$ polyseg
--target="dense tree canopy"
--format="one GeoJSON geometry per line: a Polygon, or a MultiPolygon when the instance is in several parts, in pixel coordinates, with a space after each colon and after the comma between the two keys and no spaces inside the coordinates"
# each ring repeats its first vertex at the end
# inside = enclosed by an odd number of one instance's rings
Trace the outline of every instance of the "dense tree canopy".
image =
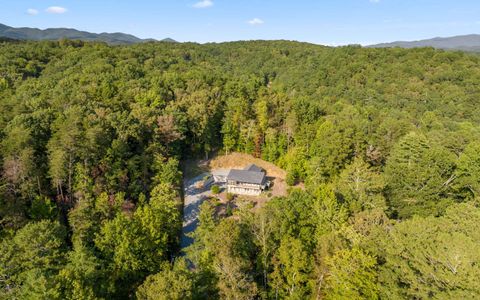
{"type": "Polygon", "coordinates": [[[480,56],[430,49],[370,49],[354,46],[333,48],[288,41],[258,41],[217,44],[144,43],[127,47],[67,40],[56,42],[0,42],[0,299],[200,299],[211,298],[234,299],[472,299],[480,297],[479,277],[480,117],[480,56]],[[206,201],[202,206],[194,244],[179,259],[182,183],[181,163],[184,159],[234,151],[245,152],[276,164],[287,171],[286,183],[293,186],[286,197],[274,197],[263,207],[252,210],[248,205],[238,208],[232,217],[220,218],[213,204],[206,201]]]}

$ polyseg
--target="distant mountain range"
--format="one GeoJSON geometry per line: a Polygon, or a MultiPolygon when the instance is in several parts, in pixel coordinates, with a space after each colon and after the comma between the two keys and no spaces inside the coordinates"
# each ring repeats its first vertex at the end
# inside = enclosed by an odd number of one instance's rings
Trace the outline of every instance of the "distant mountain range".
{"type": "MultiPolygon", "coordinates": [[[[0,38],[3,38],[19,40],[54,40],[67,39],[89,41],[102,41],[112,45],[140,43],[152,41],[157,41],[153,39],[141,39],[133,35],[122,33],[101,33],[99,34],[67,28],[51,28],[43,30],[35,28],[21,27],[23,28],[16,28],[0,24],[0,38]]],[[[177,42],[171,38],[167,38],[160,41],[169,42],[177,42]]]]}
{"type": "Polygon", "coordinates": [[[438,37],[431,39],[422,40],[416,41],[400,41],[389,43],[385,43],[367,46],[374,48],[381,48],[396,47],[407,48],[428,47],[432,47],[440,49],[451,50],[456,50],[471,51],[480,52],[480,35],[476,34],[469,35],[464,35],[444,38],[438,37]]]}
{"type": "MultiPolygon", "coordinates": [[[[43,30],[35,28],[30,28],[26,27],[18,28],[11,27],[0,23],[0,41],[19,40],[52,40],[67,39],[89,41],[101,41],[112,45],[131,44],[153,41],[158,41],[153,39],[142,39],[132,35],[123,33],[93,33],[67,28],[51,28],[43,30]]],[[[480,52],[480,34],[472,34],[470,35],[465,35],[449,37],[437,37],[432,39],[428,39],[415,41],[399,41],[388,43],[383,43],[366,46],[370,48],[388,48],[395,47],[406,48],[429,47],[448,50],[458,50],[480,52]]],[[[167,38],[160,41],[167,42],[177,42],[171,38],[167,38]]]]}

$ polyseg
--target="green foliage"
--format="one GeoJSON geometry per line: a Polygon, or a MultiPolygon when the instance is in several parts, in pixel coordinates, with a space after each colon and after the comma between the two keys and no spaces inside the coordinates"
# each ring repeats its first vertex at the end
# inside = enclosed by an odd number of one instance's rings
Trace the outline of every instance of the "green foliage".
{"type": "Polygon", "coordinates": [[[166,263],[161,268],[162,270],[157,274],[149,276],[137,290],[136,295],[137,299],[141,300],[158,299],[170,299],[175,300],[192,299],[193,295],[194,281],[193,274],[188,269],[186,261],[183,259],[178,259],[172,266],[166,263]]]}
{"type": "Polygon", "coordinates": [[[94,237],[100,227],[100,223],[103,218],[101,213],[95,206],[94,200],[86,198],[87,199],[80,199],[77,203],[75,207],[69,213],[69,222],[73,232],[72,237],[72,242],[75,246],[80,245],[92,245],[93,243],[94,237]]]}
{"type": "Polygon", "coordinates": [[[2,278],[0,294],[3,297],[16,297],[33,299],[37,297],[42,297],[46,300],[47,294],[57,299],[56,282],[56,276],[65,263],[66,245],[66,231],[64,227],[55,222],[45,220],[38,222],[33,222],[28,224],[17,232],[11,239],[4,239],[0,245],[0,273],[2,278]]]}
{"type": "Polygon", "coordinates": [[[48,198],[41,198],[38,196],[32,201],[31,206],[29,212],[29,216],[34,220],[38,221],[44,219],[48,219],[53,220],[57,216],[56,205],[48,198]]]}
{"type": "Polygon", "coordinates": [[[105,270],[102,270],[102,265],[100,260],[86,246],[76,246],[74,250],[68,254],[68,261],[65,267],[61,270],[59,275],[64,299],[97,299],[101,296],[106,296],[113,283],[108,281],[105,270]]]}
{"type": "Polygon", "coordinates": [[[2,148],[3,167],[2,180],[6,188],[6,191],[10,190],[12,194],[4,193],[6,202],[5,205],[13,204],[12,214],[18,214],[15,208],[24,213],[28,208],[27,202],[36,196],[35,183],[35,176],[38,176],[38,172],[35,172],[34,148],[31,130],[19,120],[12,121],[12,124],[4,129],[5,136],[2,140],[1,146],[2,148]]]}
{"type": "Polygon", "coordinates": [[[346,222],[347,216],[347,211],[343,205],[338,202],[335,196],[333,189],[329,186],[321,185],[315,191],[315,200],[312,207],[315,214],[313,219],[316,221],[316,234],[318,239],[323,235],[337,230],[346,222]]]}
{"type": "Polygon", "coordinates": [[[154,196],[151,200],[151,204],[147,204],[137,208],[132,217],[127,216],[123,213],[118,213],[115,218],[104,223],[99,234],[95,240],[95,244],[105,255],[111,259],[115,268],[122,272],[152,272],[157,271],[160,263],[167,258],[173,238],[177,232],[179,221],[179,213],[176,205],[176,201],[172,200],[166,202],[154,196]]]}
{"type": "Polygon", "coordinates": [[[107,194],[108,193],[102,192],[95,200],[95,211],[99,214],[101,219],[111,219],[119,212],[124,201],[124,194],[120,193],[112,197],[107,194]]]}
{"type": "Polygon", "coordinates": [[[337,174],[350,159],[353,154],[353,149],[351,139],[352,134],[351,128],[343,128],[340,126],[335,126],[333,122],[328,120],[319,125],[311,150],[310,154],[313,158],[309,163],[309,171],[311,177],[321,181],[325,181],[337,174]]]}
{"type": "Polygon", "coordinates": [[[303,244],[313,248],[315,241],[312,237],[315,236],[315,232],[317,225],[314,215],[313,207],[314,199],[311,195],[298,189],[293,189],[287,198],[273,198],[267,205],[267,210],[273,217],[275,230],[274,235],[276,240],[280,241],[283,236],[288,236],[295,237],[302,241],[303,244]]]}
{"type": "Polygon", "coordinates": [[[205,201],[200,205],[200,209],[198,219],[199,224],[192,236],[195,240],[195,243],[190,246],[187,250],[189,256],[193,263],[207,272],[211,272],[213,255],[212,252],[212,240],[213,238],[212,233],[215,228],[217,222],[214,216],[215,209],[213,204],[209,201],[205,201]]]}
{"type": "Polygon", "coordinates": [[[59,286],[52,278],[45,275],[41,270],[37,269],[33,269],[28,271],[23,274],[23,281],[22,286],[19,291],[13,293],[17,295],[7,295],[13,298],[24,299],[32,299],[30,300],[39,299],[45,300],[52,299],[61,299],[61,296],[59,286]]]}
{"type": "Polygon", "coordinates": [[[253,255],[254,248],[248,231],[242,226],[238,226],[234,220],[230,219],[225,219],[218,225],[212,233],[213,237],[212,243],[213,263],[213,268],[219,279],[217,285],[221,298],[228,299],[250,299],[254,298],[258,291],[257,286],[253,278],[253,268],[250,259],[253,255]]]}
{"type": "Polygon", "coordinates": [[[280,245],[273,259],[274,270],[270,275],[271,279],[270,284],[272,288],[272,297],[278,297],[286,299],[303,299],[309,294],[309,274],[311,266],[311,258],[303,247],[301,241],[287,236],[281,240],[280,245]]]}
{"type": "Polygon", "coordinates": [[[403,137],[394,148],[390,157],[386,165],[385,172],[389,201],[392,208],[400,217],[407,217],[417,214],[421,215],[440,214],[451,201],[446,195],[449,190],[455,165],[453,154],[442,147],[431,143],[424,135],[413,132],[403,137]]]}
{"type": "Polygon", "coordinates": [[[0,92],[7,89],[8,87],[8,83],[6,79],[4,78],[0,78],[0,92]]]}
{"type": "Polygon", "coordinates": [[[466,198],[474,198],[480,196],[480,142],[473,142],[467,146],[464,151],[460,156],[458,160],[456,174],[457,179],[455,185],[459,189],[464,193],[466,198]]]}
{"type": "Polygon", "coordinates": [[[121,299],[130,297],[201,298],[323,298],[327,299],[350,298],[478,298],[478,270],[477,206],[455,202],[478,201],[480,191],[479,56],[431,49],[372,49],[353,46],[332,48],[286,41],[260,41],[197,45],[189,43],[167,44],[150,43],[113,47],[104,44],[64,41],[3,43],[0,48],[0,154],[1,162],[0,191],[0,297],[18,299],[121,299]],[[207,200],[202,206],[194,244],[186,251],[192,270],[179,259],[172,265],[167,262],[178,255],[181,224],[181,160],[223,152],[246,152],[274,163],[286,171],[286,184],[297,187],[284,197],[273,197],[265,205],[238,207],[227,219],[219,219],[215,207],[207,200]],[[68,228],[58,225],[54,220],[61,220],[68,228]]]}
{"type": "Polygon", "coordinates": [[[217,185],[212,185],[211,190],[212,193],[215,194],[219,194],[220,192],[220,187],[217,185]]]}
{"type": "Polygon", "coordinates": [[[343,170],[339,177],[337,184],[337,190],[343,199],[350,212],[355,213],[365,210],[374,209],[386,209],[386,204],[383,195],[384,184],[382,176],[374,170],[361,158],[357,156],[354,161],[343,170]]]}
{"type": "Polygon", "coordinates": [[[480,274],[480,269],[477,262],[480,254],[476,246],[480,237],[479,233],[480,209],[468,204],[452,205],[443,217],[414,218],[396,225],[384,242],[385,252],[384,257],[385,263],[380,269],[379,277],[381,298],[435,298],[444,299],[477,298],[480,294],[480,287],[476,279],[480,274]]]}
{"type": "Polygon", "coordinates": [[[49,167],[49,175],[52,180],[52,183],[62,197],[65,197],[64,192],[64,188],[67,188],[68,193],[73,193],[73,172],[78,153],[80,150],[83,137],[81,127],[81,118],[83,114],[81,108],[77,106],[72,106],[63,112],[63,113],[52,125],[53,134],[47,145],[47,150],[49,153],[49,159],[50,163],[49,167]]]}
{"type": "Polygon", "coordinates": [[[359,249],[355,248],[351,250],[344,250],[338,251],[332,258],[327,258],[328,276],[326,280],[325,294],[327,299],[378,299],[378,291],[376,269],[376,260],[359,249]]]}
{"type": "Polygon", "coordinates": [[[174,187],[179,187],[181,184],[182,175],[179,169],[179,163],[177,159],[173,158],[168,159],[166,163],[162,157],[156,156],[154,163],[154,170],[156,174],[153,179],[154,183],[157,184],[163,183],[170,184],[174,187]]]}
{"type": "Polygon", "coordinates": [[[305,149],[301,148],[293,148],[288,151],[284,156],[279,159],[279,165],[287,170],[287,174],[286,179],[286,183],[291,186],[295,185],[299,180],[305,179],[306,175],[306,166],[307,162],[306,161],[307,157],[305,151],[305,149]]]}

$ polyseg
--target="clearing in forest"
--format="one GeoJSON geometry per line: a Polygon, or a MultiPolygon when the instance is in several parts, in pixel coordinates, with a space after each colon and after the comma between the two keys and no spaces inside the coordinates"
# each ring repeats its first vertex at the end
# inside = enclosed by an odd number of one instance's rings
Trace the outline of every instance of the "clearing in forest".
{"type": "Polygon", "coordinates": [[[260,196],[246,197],[258,204],[262,204],[268,198],[276,196],[285,196],[287,193],[287,186],[285,182],[286,171],[271,163],[244,153],[233,152],[227,155],[223,155],[215,156],[211,159],[207,160],[192,160],[184,162],[184,175],[187,180],[204,173],[211,173],[217,170],[241,169],[250,164],[254,164],[265,170],[267,176],[272,182],[272,187],[270,189],[260,196]]]}
{"type": "Polygon", "coordinates": [[[271,163],[244,153],[239,153],[235,152],[230,154],[215,157],[207,162],[206,163],[207,168],[212,171],[220,169],[241,169],[250,164],[254,164],[265,170],[267,177],[271,180],[273,184],[271,188],[259,196],[238,196],[250,200],[261,206],[268,198],[276,196],[285,196],[287,192],[287,186],[285,182],[286,171],[271,163]]]}
{"type": "Polygon", "coordinates": [[[207,162],[207,165],[210,170],[221,169],[233,169],[235,168],[240,169],[250,164],[254,164],[262,168],[267,172],[267,176],[272,177],[278,178],[284,180],[287,172],[271,163],[244,153],[239,153],[235,152],[230,154],[215,157],[207,162]]]}
{"type": "Polygon", "coordinates": [[[235,208],[237,203],[243,201],[248,201],[252,203],[255,210],[262,206],[270,199],[275,196],[285,196],[287,193],[287,186],[285,182],[286,172],[273,164],[243,153],[232,153],[227,155],[217,156],[209,160],[189,160],[184,162],[184,208],[182,240],[182,249],[190,245],[194,241],[189,236],[196,228],[198,224],[198,214],[201,203],[209,199],[216,201],[217,205],[217,213],[220,215],[229,216],[228,210],[235,208]],[[223,186],[218,194],[213,194],[210,189],[212,183],[205,185],[203,178],[213,172],[220,170],[226,171],[232,169],[241,169],[250,164],[254,164],[262,168],[266,171],[267,178],[272,181],[272,185],[270,189],[257,196],[236,195],[234,201],[229,201],[223,186]]]}

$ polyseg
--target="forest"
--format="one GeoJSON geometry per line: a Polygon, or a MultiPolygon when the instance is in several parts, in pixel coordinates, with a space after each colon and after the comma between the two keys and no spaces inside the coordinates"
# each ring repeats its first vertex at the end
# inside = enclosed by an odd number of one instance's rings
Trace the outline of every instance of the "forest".
{"type": "Polygon", "coordinates": [[[177,43],[149,43],[121,46],[75,41],[18,42],[6,40],[0,43],[0,299],[480,299],[480,55],[430,49],[371,49],[358,46],[328,47],[290,41],[258,41],[211,44],[177,43]],[[258,211],[246,207],[235,211],[233,217],[218,218],[211,203],[203,203],[193,245],[181,256],[178,239],[182,224],[182,165],[185,160],[234,151],[248,153],[273,163],[287,171],[288,196],[274,198],[258,211]]]}

